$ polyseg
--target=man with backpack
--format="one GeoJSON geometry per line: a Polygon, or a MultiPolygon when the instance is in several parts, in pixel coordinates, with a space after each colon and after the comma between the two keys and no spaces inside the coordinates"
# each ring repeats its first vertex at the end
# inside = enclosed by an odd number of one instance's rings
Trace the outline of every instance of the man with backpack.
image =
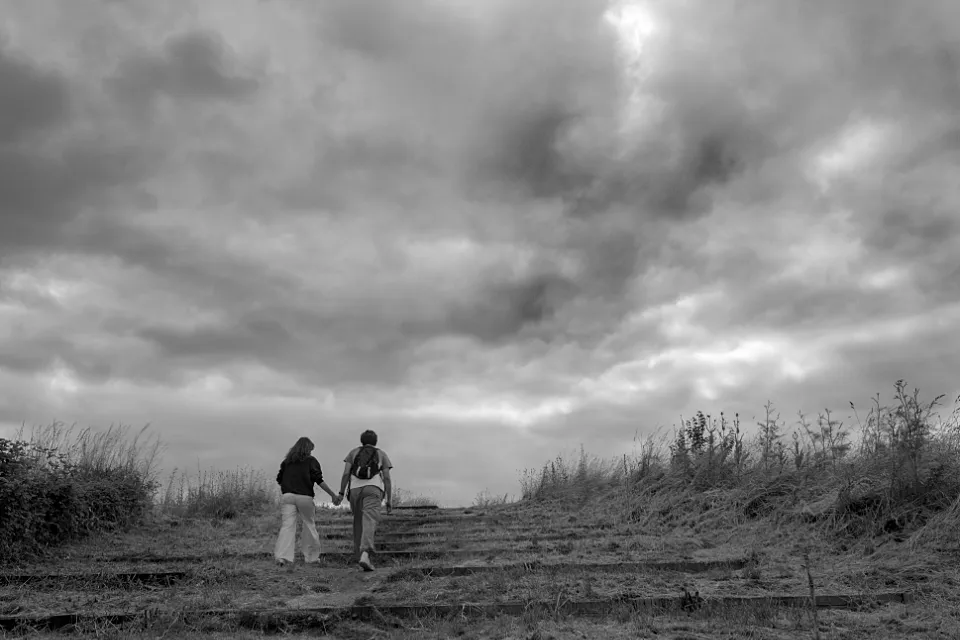
{"type": "Polygon", "coordinates": [[[381,517],[380,504],[385,498],[387,514],[392,511],[392,488],[390,472],[392,464],[386,453],[376,447],[378,439],[376,433],[371,430],[363,431],[360,440],[362,445],[351,450],[344,459],[345,464],[339,495],[342,499],[349,486],[349,502],[353,516],[353,531],[355,558],[364,571],[373,571],[374,567],[368,555],[374,551],[374,532],[381,517]]]}

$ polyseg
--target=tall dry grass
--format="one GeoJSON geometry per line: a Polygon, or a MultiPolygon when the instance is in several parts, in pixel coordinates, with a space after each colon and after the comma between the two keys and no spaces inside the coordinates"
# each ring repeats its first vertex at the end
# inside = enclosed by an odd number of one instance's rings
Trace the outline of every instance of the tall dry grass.
{"type": "Polygon", "coordinates": [[[582,448],[577,456],[560,456],[537,469],[528,469],[520,473],[521,499],[533,501],[558,501],[571,506],[581,505],[602,490],[615,489],[619,506],[627,505],[620,518],[654,527],[671,527],[707,513],[719,523],[734,525],[767,516],[813,523],[834,536],[858,536],[881,533],[908,535],[924,529],[925,540],[960,523],[960,396],[946,418],[939,409],[944,396],[923,400],[916,388],[910,393],[902,380],[896,382],[892,406],[882,406],[879,393],[865,413],[851,402],[855,424],[844,424],[828,409],[811,418],[800,412],[792,426],[782,419],[772,402],[766,404],[762,418],[749,433],[738,418],[698,412],[667,434],[659,432],[638,443],[639,451],[608,460],[589,455],[582,448]]]}
{"type": "Polygon", "coordinates": [[[276,484],[269,479],[263,471],[241,467],[231,471],[205,470],[198,469],[195,476],[191,476],[177,469],[172,471],[158,500],[158,507],[162,513],[171,516],[193,518],[231,519],[247,514],[258,514],[277,506],[279,494],[276,484]]]}
{"type": "Polygon", "coordinates": [[[105,430],[98,430],[88,427],[82,428],[56,421],[48,425],[33,426],[28,431],[25,425],[20,428],[16,436],[16,440],[27,444],[37,464],[49,463],[50,457],[46,453],[55,453],[55,458],[86,474],[92,475],[122,471],[136,475],[149,482],[157,481],[157,467],[163,447],[158,435],[148,433],[150,425],[146,425],[133,433],[131,426],[111,425],[105,430]]]}
{"type": "Polygon", "coordinates": [[[515,501],[512,496],[508,493],[502,495],[490,493],[489,489],[484,489],[475,496],[472,506],[479,508],[487,508],[509,504],[515,501]]]}
{"type": "Polygon", "coordinates": [[[440,502],[431,496],[415,493],[414,491],[395,486],[392,489],[392,505],[396,507],[402,506],[407,507],[420,507],[439,506],[440,502]]]}

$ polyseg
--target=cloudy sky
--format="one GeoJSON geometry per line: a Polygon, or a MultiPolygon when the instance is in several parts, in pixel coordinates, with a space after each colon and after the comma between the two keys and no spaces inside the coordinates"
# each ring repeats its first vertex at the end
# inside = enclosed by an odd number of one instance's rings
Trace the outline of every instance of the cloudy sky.
{"type": "Polygon", "coordinates": [[[298,435],[310,435],[331,478],[364,428],[374,428],[396,464],[396,484],[452,504],[469,503],[480,490],[517,493],[518,471],[579,447],[603,456],[630,453],[636,436],[671,427],[693,411],[740,413],[746,424],[772,399],[786,420],[829,407],[845,419],[850,400],[865,407],[877,391],[888,401],[900,377],[929,397],[960,392],[960,5],[954,0],[650,0],[618,5],[598,0],[433,0],[318,2],[299,0],[37,0],[5,4],[0,41],[0,433],[55,420],[94,426],[149,423],[168,445],[163,467],[273,468],[298,435]]]}

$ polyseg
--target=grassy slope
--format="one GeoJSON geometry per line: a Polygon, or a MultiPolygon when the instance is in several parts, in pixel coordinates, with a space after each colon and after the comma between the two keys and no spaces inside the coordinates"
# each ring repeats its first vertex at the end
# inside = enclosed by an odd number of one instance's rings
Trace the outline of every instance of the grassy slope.
{"type": "MultiPolygon", "coordinates": [[[[170,524],[155,523],[126,534],[70,545],[53,567],[49,561],[20,567],[21,571],[56,572],[186,569],[188,578],[171,588],[99,588],[97,580],[54,588],[7,587],[0,592],[3,611],[22,615],[71,611],[87,612],[155,609],[170,624],[177,625],[170,613],[209,608],[259,608],[346,605],[354,603],[429,603],[592,598],[627,593],[638,595],[676,595],[683,586],[706,595],[784,593],[803,595],[807,586],[802,554],[811,551],[812,571],[818,593],[916,589],[921,597],[914,605],[888,605],[868,612],[820,611],[820,625],[835,637],[862,638],[960,636],[960,623],[952,612],[960,610],[957,586],[960,574],[949,552],[932,550],[938,542],[911,544],[910,538],[897,543],[893,535],[871,541],[872,553],[863,544],[845,545],[824,538],[814,525],[784,527],[775,516],[722,528],[705,519],[662,531],[639,531],[615,522],[610,510],[622,497],[617,489],[609,489],[575,511],[560,503],[522,503],[485,509],[487,519],[462,523],[441,546],[448,548],[450,538],[469,548],[479,540],[497,540],[507,523],[536,532],[562,531],[588,522],[604,526],[585,536],[578,530],[575,550],[542,548],[537,556],[545,562],[581,563],[627,557],[624,540],[637,547],[634,556],[660,559],[733,557],[752,554],[755,563],[740,571],[719,570],[697,575],[671,573],[629,574],[583,571],[501,571],[449,578],[389,580],[389,575],[400,568],[439,561],[383,563],[375,574],[364,574],[336,561],[316,570],[299,565],[292,573],[273,567],[268,555],[262,560],[223,560],[216,557],[238,540],[243,548],[269,552],[279,523],[276,514],[249,516],[217,524],[202,520],[170,524]],[[184,551],[210,558],[199,564],[102,564],[97,557],[148,550],[174,555],[184,551]],[[609,553],[615,544],[620,553],[609,553]]],[[[462,633],[464,637],[528,637],[535,631],[558,638],[604,635],[616,637],[645,637],[636,633],[660,633],[655,637],[741,637],[747,627],[763,637],[811,637],[807,612],[782,611],[735,612],[721,618],[701,619],[696,615],[650,617],[627,612],[602,620],[568,618],[544,621],[505,618],[480,622],[424,621],[422,631],[403,633],[380,626],[398,637],[445,637],[462,633]]],[[[383,533],[414,528],[399,518],[385,523],[383,533]]],[[[505,552],[497,561],[529,557],[525,551],[505,552]]],[[[357,622],[350,633],[362,633],[369,625],[357,622]]],[[[341,525],[327,525],[324,530],[337,531],[341,525]]]]}
{"type": "MultiPolygon", "coordinates": [[[[433,522],[399,514],[386,519],[380,535],[384,549],[430,548],[452,552],[445,559],[396,561],[380,556],[376,574],[365,574],[332,557],[320,568],[297,567],[291,574],[275,567],[269,557],[280,521],[275,509],[259,512],[254,507],[268,503],[263,477],[238,474],[199,481],[192,487],[168,488],[162,503],[164,514],[133,530],[68,545],[43,559],[4,570],[52,573],[183,570],[188,576],[174,587],[112,586],[93,578],[85,582],[0,587],[0,615],[74,611],[88,613],[135,609],[152,611],[146,636],[169,631],[178,637],[222,631],[235,638],[254,633],[185,619],[189,611],[212,608],[294,608],[352,604],[441,603],[587,599],[620,595],[678,595],[683,587],[707,595],[807,594],[811,577],[818,594],[911,590],[917,599],[910,605],[888,605],[863,611],[819,611],[821,638],[960,637],[960,544],[955,533],[960,526],[960,424],[932,424],[929,407],[906,395],[898,382],[898,408],[870,410],[857,443],[828,415],[803,428],[791,442],[770,410],[755,442],[745,443],[739,431],[700,415],[682,425],[668,452],[645,443],[639,454],[621,460],[557,459],[520,477],[524,498],[518,502],[478,497],[479,507],[452,519],[433,522]],[[727,558],[750,557],[747,567],[697,573],[604,571],[586,568],[596,562],[727,558]],[[530,560],[575,565],[563,571],[510,569],[453,577],[421,577],[398,571],[416,565],[499,564],[530,560]],[[120,556],[161,555],[168,562],[106,562],[120,556]],[[259,558],[226,558],[224,553],[261,553],[259,558]],[[203,557],[199,562],[176,562],[184,555],[203,557]]],[[[341,622],[334,633],[341,637],[506,637],[811,638],[814,632],[809,611],[758,609],[654,616],[624,608],[601,619],[512,617],[415,621],[341,622]]],[[[326,552],[350,549],[346,516],[321,512],[326,552]]],[[[135,628],[116,632],[116,636],[134,637],[135,628]]]]}

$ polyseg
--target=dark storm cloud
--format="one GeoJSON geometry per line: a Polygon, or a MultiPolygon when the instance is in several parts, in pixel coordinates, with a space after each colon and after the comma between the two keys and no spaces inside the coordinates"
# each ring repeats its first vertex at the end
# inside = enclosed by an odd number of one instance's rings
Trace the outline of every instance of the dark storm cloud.
{"type": "Polygon", "coordinates": [[[245,319],[232,324],[184,329],[154,328],[147,327],[139,332],[140,337],[157,345],[166,355],[176,358],[192,358],[209,362],[211,358],[220,361],[224,356],[240,359],[247,357],[263,356],[278,349],[284,349],[290,341],[291,337],[281,324],[275,321],[261,321],[245,319]]]}
{"type": "MultiPolygon", "coordinates": [[[[23,339],[16,335],[10,340],[0,346],[0,368],[28,375],[50,370],[59,362],[68,367],[86,382],[96,384],[108,381],[119,363],[108,357],[98,350],[85,349],[77,345],[70,339],[50,334],[23,339]]],[[[122,371],[126,375],[130,375],[131,371],[122,371]]],[[[114,352],[113,357],[119,355],[114,352]]]]}
{"type": "Polygon", "coordinates": [[[0,99],[0,247],[9,258],[15,254],[21,257],[35,249],[47,250],[58,247],[69,247],[73,239],[71,226],[88,206],[103,205],[116,188],[135,183],[148,173],[149,163],[146,152],[135,144],[125,143],[105,132],[71,132],[79,116],[73,105],[79,101],[78,88],[63,75],[32,61],[25,55],[6,47],[0,47],[0,83],[4,87],[0,99]]]}
{"type": "MultiPolygon", "coordinates": [[[[601,297],[614,298],[622,298],[626,284],[637,272],[638,267],[649,265],[662,256],[662,247],[655,246],[654,242],[660,244],[658,238],[653,242],[645,242],[643,237],[612,228],[604,232],[592,232],[588,237],[575,241],[574,248],[580,250],[584,260],[584,268],[582,276],[590,292],[601,297]]],[[[651,230],[651,237],[655,238],[659,235],[651,230]]]]}
{"type": "MultiPolygon", "coordinates": [[[[448,4],[417,0],[397,6],[366,2],[322,6],[318,20],[322,38],[331,45],[331,64],[340,65],[352,76],[369,84],[358,89],[372,94],[396,120],[406,138],[400,138],[411,151],[434,136],[444,142],[440,147],[455,155],[472,177],[486,176],[527,185],[535,194],[552,195],[563,189],[566,176],[558,146],[569,124],[599,108],[612,108],[618,96],[618,64],[614,34],[600,25],[605,2],[529,3],[523,6],[500,2],[490,3],[474,18],[448,4]],[[540,10],[549,7],[555,22],[544,21],[540,10]],[[573,102],[579,92],[591,95],[578,97],[589,105],[581,106],[573,102]],[[557,47],[566,36],[568,47],[557,47]]],[[[362,149],[378,142],[354,138],[352,144],[362,149]]],[[[349,162],[352,156],[344,148],[340,157],[349,162]]],[[[405,155],[387,154],[399,161],[407,161],[405,155]]]]}
{"type": "Polygon", "coordinates": [[[875,207],[868,219],[864,240],[870,247],[883,253],[903,257],[931,255],[948,246],[960,236],[960,222],[956,214],[956,205],[960,197],[960,188],[955,178],[960,168],[960,152],[936,154],[920,167],[901,172],[888,170],[883,184],[870,197],[860,200],[866,206],[875,207]]]}
{"type": "MultiPolygon", "coordinates": [[[[464,194],[489,204],[495,220],[498,203],[518,198],[559,202],[566,219],[550,221],[566,231],[559,242],[548,241],[536,224],[518,225],[520,238],[549,251],[563,251],[588,265],[571,288],[587,299],[620,296],[633,279],[660,258],[661,221],[692,221],[713,211],[715,193],[739,181],[746,184],[735,198],[777,200],[779,185],[801,173],[801,153],[812,143],[833,136],[848,119],[858,98],[854,91],[832,92],[830,82],[809,71],[829,62],[832,49],[810,51],[805,43],[811,35],[781,19],[777,12],[754,7],[740,25],[727,5],[704,12],[705,19],[691,28],[704,44],[668,36],[653,43],[647,59],[656,62],[641,93],[654,102],[647,127],[640,134],[620,133],[617,115],[627,96],[621,56],[611,30],[599,27],[606,3],[564,3],[550,6],[552,21],[542,20],[545,3],[521,7],[496,4],[476,16],[456,15],[446,6],[417,2],[384,8],[366,3],[328,6],[321,10],[322,37],[341,48],[336,61],[355,71],[374,101],[393,106],[384,112],[393,132],[411,131],[394,139],[414,150],[426,138],[446,141],[433,152],[451,156],[430,166],[451,167],[464,194]],[[727,47],[728,55],[718,56],[711,42],[727,47]],[[573,231],[580,219],[591,222],[587,230],[573,231]],[[397,38],[396,24],[410,37],[397,38]]],[[[531,325],[519,311],[499,311],[510,306],[511,294],[502,294],[503,303],[480,300],[466,308],[481,311],[453,324],[494,341],[531,325]]],[[[331,166],[355,166],[370,173],[369,184],[391,184],[391,174],[408,166],[409,153],[378,154],[387,166],[327,147],[331,166]]],[[[340,205],[345,199],[314,180],[314,186],[294,189],[298,207],[308,207],[313,193],[317,206],[340,205]]],[[[681,9],[666,11],[673,28],[690,21],[681,9]]],[[[359,149],[376,146],[360,137],[350,143],[359,149]]],[[[488,290],[497,299],[500,282],[492,281],[488,290]]],[[[463,315],[459,303],[449,313],[456,319],[463,315]]],[[[839,44],[845,36],[830,32],[839,44]]]]}
{"type": "Polygon", "coordinates": [[[118,74],[108,79],[106,85],[117,93],[121,99],[141,108],[152,101],[157,94],[165,94],[175,99],[188,100],[241,100],[249,97],[257,91],[260,83],[256,78],[230,70],[230,53],[221,36],[214,32],[204,30],[178,34],[167,39],[162,52],[138,54],[124,61],[121,65],[118,74]]]}
{"type": "Polygon", "coordinates": [[[515,122],[506,122],[503,130],[496,132],[503,138],[492,162],[496,174],[508,181],[514,181],[525,186],[529,196],[536,198],[548,198],[567,195],[590,185],[592,178],[588,173],[569,166],[558,148],[562,135],[574,118],[559,105],[550,105],[529,115],[520,114],[515,122]]]}
{"type": "Polygon", "coordinates": [[[138,152],[134,149],[105,147],[95,141],[81,141],[63,150],[59,157],[49,158],[39,154],[35,155],[15,149],[0,150],[0,174],[4,219],[16,229],[21,228],[29,241],[31,229],[38,238],[50,233],[79,212],[88,197],[94,197],[113,186],[125,183],[137,175],[138,152]]]}
{"type": "Polygon", "coordinates": [[[343,309],[326,311],[303,304],[278,299],[266,309],[232,305],[231,312],[237,315],[237,319],[203,323],[181,323],[177,326],[149,324],[136,330],[137,337],[152,348],[162,367],[198,369],[257,363],[290,376],[306,384],[322,384],[326,385],[371,383],[388,385],[402,383],[409,362],[405,360],[405,351],[415,337],[392,329],[368,310],[360,308],[349,311],[343,309]]]}
{"type": "Polygon", "coordinates": [[[575,277],[568,276],[555,267],[534,268],[524,276],[505,279],[492,277],[465,303],[455,303],[448,312],[444,330],[454,334],[466,335],[491,344],[514,340],[542,340],[558,344],[585,339],[583,321],[575,331],[567,312],[574,303],[600,311],[601,315],[593,314],[593,322],[599,323],[589,329],[589,338],[595,340],[609,333],[610,327],[619,323],[629,307],[624,304],[625,286],[637,271],[638,265],[657,260],[662,251],[632,234],[591,230],[586,237],[574,234],[568,242],[569,254],[580,259],[582,267],[575,277]]]}
{"type": "Polygon", "coordinates": [[[557,274],[538,274],[521,280],[492,283],[482,289],[471,302],[465,305],[457,305],[449,313],[444,326],[449,333],[469,336],[485,343],[496,343],[512,338],[525,329],[541,326],[553,319],[558,309],[576,293],[576,284],[557,274]]]}
{"type": "Polygon", "coordinates": [[[919,130],[929,114],[945,107],[948,102],[927,65],[933,65],[952,36],[943,31],[957,10],[944,3],[927,3],[917,12],[883,4],[851,3],[801,5],[777,1],[752,5],[730,2],[687,5],[655,4],[671,28],[651,50],[658,62],[643,90],[670,115],[663,118],[663,132],[680,138],[674,147],[685,161],[673,166],[678,170],[665,173],[664,204],[689,202],[688,195],[703,185],[724,184],[735,178],[752,179],[771,170],[801,174],[798,155],[831,138],[852,121],[866,115],[914,119],[919,130]]]}
{"type": "MultiPolygon", "coordinates": [[[[256,305],[242,301],[251,290],[274,307],[286,332],[273,333],[237,323],[203,329],[153,327],[142,336],[176,361],[223,362],[230,356],[268,360],[280,368],[296,362],[307,340],[332,339],[342,345],[387,344],[391,354],[439,335],[466,335],[485,345],[542,338],[557,344],[570,340],[576,312],[599,309],[590,326],[597,339],[614,331],[637,294],[643,296],[649,270],[673,260],[677,280],[728,278],[731,307],[754,326],[804,326],[825,314],[887,309],[883,293],[864,294],[858,307],[856,289],[805,283],[789,293],[767,278],[780,270],[774,261],[727,257],[705,269],[696,247],[697,221],[712,212],[719,195],[731,206],[766,200],[766,212],[750,207],[728,219],[731,225],[774,224],[783,200],[804,188],[801,168],[813,145],[829,143],[859,110],[872,108],[911,120],[950,104],[950,93],[937,88],[952,68],[942,45],[915,48],[905,61],[870,34],[884,33],[900,44],[913,42],[945,5],[929,5],[922,16],[896,15],[912,29],[893,32],[878,19],[883,13],[854,3],[801,11],[784,2],[734,9],[735,3],[651,6],[668,30],[640,54],[637,92],[651,104],[638,132],[620,132],[618,114],[627,96],[622,60],[612,30],[601,28],[603,2],[494,3],[474,12],[454,10],[450,4],[415,2],[393,5],[359,2],[311,8],[320,32],[323,68],[316,82],[326,90],[317,102],[314,128],[300,127],[295,135],[315,138],[314,168],[288,194],[303,209],[335,207],[359,218],[370,216],[368,201],[395,205],[377,229],[385,234],[416,224],[456,227],[461,195],[483,204],[466,227],[480,244],[498,234],[541,253],[577,260],[579,269],[522,269],[508,277],[495,272],[458,299],[435,295],[428,282],[410,292],[440,307],[421,318],[405,309],[330,302],[322,313],[283,299],[300,295],[292,280],[272,274],[264,262],[225,256],[214,244],[110,223],[82,237],[91,251],[116,254],[178,286],[192,304],[210,304],[240,319],[256,305]],[[665,249],[665,232],[676,220],[691,226],[683,250],[665,249]],[[325,322],[325,331],[291,328],[287,307],[309,322],[325,322]],[[539,221],[526,210],[556,204],[555,212],[539,221]],[[360,327],[363,313],[381,314],[360,327]],[[441,196],[429,188],[442,183],[441,196]]],[[[226,37],[198,28],[143,48],[123,62],[109,83],[117,97],[143,107],[162,94],[187,103],[200,101],[226,108],[267,88],[234,62],[241,57],[226,37]]],[[[231,175],[241,175],[258,190],[256,167],[230,158],[255,158],[258,148],[230,147],[191,154],[182,178],[192,169],[203,193],[187,202],[232,204],[231,175]]],[[[951,223],[873,213],[875,228],[863,226],[865,241],[902,259],[921,258],[929,239],[955,236],[951,223]]],[[[168,129],[170,149],[194,143],[172,119],[168,129]]],[[[88,179],[110,185],[137,177],[100,173],[88,179]]],[[[281,140],[272,151],[282,158],[287,152],[281,140]]],[[[64,201],[75,192],[51,190],[64,201]]]]}
{"type": "MultiPolygon", "coordinates": [[[[435,161],[422,163],[425,181],[443,175],[467,196],[489,207],[492,226],[496,225],[505,203],[527,200],[557,200],[568,213],[595,216],[594,229],[563,241],[563,249],[579,255],[595,251],[607,223],[600,216],[628,190],[605,186],[617,176],[623,186],[631,183],[626,166],[610,167],[612,161],[592,162],[596,156],[609,156],[612,148],[592,149],[591,131],[598,128],[607,138],[598,144],[608,145],[625,92],[620,54],[614,30],[603,23],[606,2],[492,3],[474,16],[441,3],[416,2],[388,7],[364,2],[323,6],[320,19],[322,37],[341,49],[330,57],[355,72],[348,77],[364,79],[362,91],[373,93],[369,100],[393,106],[377,114],[393,125],[388,129],[410,153],[379,154],[375,163],[361,162],[347,148],[323,147],[332,167],[355,166],[381,188],[390,189],[394,172],[409,170],[414,149],[436,155],[435,161]]],[[[320,208],[339,200],[321,185],[303,186],[289,192],[301,208],[313,193],[320,208]]],[[[527,325],[518,314],[496,313],[494,333],[527,325]]],[[[531,225],[517,240],[544,244],[540,230],[531,225]]],[[[606,273],[625,282],[634,272],[621,266],[606,273]]],[[[587,255],[587,262],[611,264],[604,255],[587,255]]],[[[355,137],[350,145],[362,150],[374,144],[355,137]]],[[[491,292],[503,287],[500,282],[491,281],[491,292]]],[[[501,226],[514,224],[508,219],[502,219],[501,226]]]]}
{"type": "Polygon", "coordinates": [[[836,39],[838,70],[846,75],[854,71],[856,83],[884,96],[890,105],[909,105],[914,108],[935,109],[960,107],[960,74],[958,70],[958,44],[960,7],[949,0],[933,0],[914,7],[890,0],[867,3],[845,0],[835,5],[825,3],[835,10],[829,13],[821,11],[823,4],[813,3],[806,11],[827,32],[843,37],[836,39]],[[894,82],[902,91],[893,92],[889,89],[894,82]]]}
{"type": "Polygon", "coordinates": [[[900,158],[896,167],[902,171],[908,171],[931,161],[942,160],[960,161],[960,124],[954,123],[942,130],[936,131],[919,140],[915,147],[900,158]]]}
{"type": "Polygon", "coordinates": [[[41,243],[55,233],[72,212],[64,210],[65,200],[84,188],[83,181],[73,181],[70,169],[54,158],[48,159],[36,154],[25,142],[31,134],[35,135],[63,124],[69,112],[69,92],[66,80],[58,75],[31,64],[7,46],[0,45],[0,84],[4,88],[0,98],[0,248],[7,250],[23,245],[41,243]]]}
{"type": "Polygon", "coordinates": [[[63,122],[69,112],[69,93],[66,80],[54,72],[37,67],[0,41],[0,85],[4,86],[0,97],[0,145],[12,144],[20,141],[31,133],[43,130],[63,122]]]}
{"type": "Polygon", "coordinates": [[[841,201],[856,211],[862,241],[873,263],[879,266],[902,266],[909,269],[912,291],[921,293],[931,305],[954,302],[960,295],[960,281],[956,278],[960,264],[956,259],[960,237],[960,219],[956,214],[960,196],[960,183],[955,179],[960,172],[960,154],[954,149],[948,132],[939,144],[933,145],[924,139],[906,148],[887,166],[880,167],[881,175],[864,181],[869,187],[857,184],[850,192],[840,194],[841,201]]]}
{"type": "Polygon", "coordinates": [[[712,132],[699,139],[687,142],[691,148],[684,150],[678,163],[665,177],[660,188],[653,186],[651,203],[656,210],[669,214],[681,216],[688,214],[703,214],[708,212],[708,200],[696,197],[710,187],[716,185],[723,186],[742,170],[744,161],[737,153],[735,148],[718,132],[712,132]]]}
{"type": "MultiPolygon", "coordinates": [[[[144,384],[178,385],[195,372],[239,366],[264,366],[302,384],[368,384],[389,385],[402,383],[410,363],[406,351],[414,341],[428,337],[422,327],[412,326],[406,334],[378,318],[371,305],[351,309],[318,309],[273,286],[271,295],[261,294],[254,305],[236,301],[244,292],[234,289],[235,281],[202,269],[200,264],[173,265],[155,261],[149,267],[174,277],[194,278],[191,287],[175,287],[167,280],[158,277],[127,283],[114,292],[116,299],[101,301],[110,311],[105,322],[95,310],[24,295],[0,295],[0,302],[10,302],[25,309],[25,313],[46,318],[38,327],[25,323],[15,324],[10,339],[0,344],[0,368],[34,376],[63,365],[88,385],[124,380],[144,384]],[[175,309],[211,305],[208,290],[222,286],[217,304],[225,317],[217,320],[199,320],[190,312],[177,313],[175,309]],[[150,318],[152,314],[171,318],[165,322],[150,318]],[[66,325],[73,327],[68,333],[61,328],[66,325]]],[[[249,278],[245,284],[263,292],[271,287],[249,278]]],[[[164,250],[156,256],[166,261],[173,254],[164,250]]],[[[250,267],[237,262],[235,268],[250,267]]]]}

